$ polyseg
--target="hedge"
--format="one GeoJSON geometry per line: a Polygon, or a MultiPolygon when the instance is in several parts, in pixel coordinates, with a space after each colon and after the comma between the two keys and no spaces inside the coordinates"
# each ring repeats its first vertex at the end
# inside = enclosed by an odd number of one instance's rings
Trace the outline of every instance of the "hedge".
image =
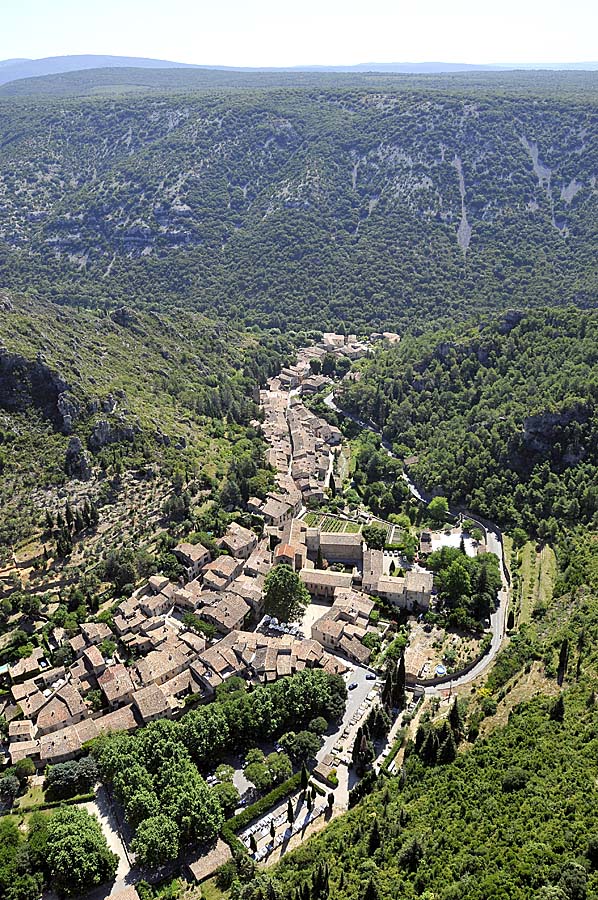
{"type": "Polygon", "coordinates": [[[407,735],[407,731],[405,728],[401,728],[396,739],[393,744],[388,755],[380,766],[380,770],[390,774],[390,765],[397,755],[404,743],[407,735]]]}
{"type": "Polygon", "coordinates": [[[57,808],[66,805],[73,805],[95,800],[95,792],[90,792],[69,798],[53,801],[49,801],[25,807],[13,807],[10,809],[1,811],[0,816],[9,815],[24,815],[49,809],[57,808]]]}
{"type": "Polygon", "coordinates": [[[235,834],[226,822],[222,827],[220,834],[221,837],[229,846],[234,859],[238,860],[240,856],[247,856],[248,852],[246,847],[235,834]]]}
{"type": "Polygon", "coordinates": [[[227,828],[233,832],[237,832],[245,827],[254,819],[259,818],[280,800],[288,796],[298,790],[301,784],[301,772],[298,772],[286,781],[282,783],[251,805],[242,810],[238,815],[232,817],[224,823],[223,828],[227,828]]]}

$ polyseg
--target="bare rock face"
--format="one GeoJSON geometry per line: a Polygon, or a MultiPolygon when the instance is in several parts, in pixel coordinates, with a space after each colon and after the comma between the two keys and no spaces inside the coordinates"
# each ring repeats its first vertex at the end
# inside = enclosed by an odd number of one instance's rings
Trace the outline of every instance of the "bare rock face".
{"type": "Polygon", "coordinates": [[[504,315],[499,327],[499,332],[502,334],[508,334],[520,323],[524,316],[524,311],[520,310],[507,310],[504,315]]]}
{"type": "Polygon", "coordinates": [[[57,403],[57,409],[59,414],[62,418],[62,429],[65,434],[72,434],[73,426],[80,414],[80,407],[79,403],[74,396],[65,391],[58,396],[57,403]]]}
{"type": "Polygon", "coordinates": [[[0,296],[0,311],[5,312],[12,312],[14,309],[13,305],[11,301],[8,297],[0,296]]]}
{"type": "Polygon", "coordinates": [[[72,477],[82,480],[89,480],[92,473],[88,452],[87,454],[79,437],[71,437],[67,448],[65,462],[65,472],[72,477]]]}
{"type": "Polygon", "coordinates": [[[516,469],[528,472],[538,461],[549,460],[556,471],[560,471],[565,466],[576,465],[587,456],[588,448],[586,437],[586,425],[589,419],[589,409],[582,403],[576,403],[559,411],[548,410],[526,418],[523,422],[523,428],[514,441],[510,450],[511,458],[516,469]]]}
{"type": "Polygon", "coordinates": [[[107,445],[123,441],[133,441],[137,429],[130,425],[123,422],[113,424],[105,420],[101,420],[95,424],[88,441],[88,447],[93,453],[97,452],[107,445]]]}
{"type": "Polygon", "coordinates": [[[120,325],[123,327],[130,327],[137,324],[138,320],[134,313],[127,307],[123,306],[114,310],[111,314],[111,318],[115,323],[120,325]]]}
{"type": "Polygon", "coordinates": [[[113,395],[109,394],[102,402],[102,410],[107,413],[113,413],[116,407],[117,402],[113,395]]]}
{"type": "Polygon", "coordinates": [[[63,426],[63,421],[59,406],[59,397],[68,391],[68,385],[64,379],[41,359],[31,360],[19,354],[9,352],[5,347],[0,347],[0,408],[10,411],[24,412],[33,405],[41,410],[43,414],[57,425],[63,426]]]}

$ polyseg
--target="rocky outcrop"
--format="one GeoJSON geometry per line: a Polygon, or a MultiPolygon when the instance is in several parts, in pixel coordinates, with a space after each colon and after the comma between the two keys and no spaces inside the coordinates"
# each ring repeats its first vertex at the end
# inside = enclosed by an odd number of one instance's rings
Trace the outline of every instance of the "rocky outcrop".
{"type": "Polygon", "coordinates": [[[124,441],[133,441],[137,430],[139,429],[120,420],[118,423],[111,423],[106,420],[99,420],[94,426],[88,441],[88,447],[93,453],[97,452],[107,445],[124,441]]]}
{"type": "Polygon", "coordinates": [[[113,395],[109,394],[102,402],[101,404],[103,412],[108,413],[113,413],[117,406],[117,402],[113,395]]]}
{"type": "Polygon", "coordinates": [[[130,327],[138,324],[138,319],[131,309],[123,306],[114,310],[110,315],[111,319],[117,324],[121,325],[123,327],[130,327]]]}
{"type": "Polygon", "coordinates": [[[532,451],[542,453],[548,451],[555,443],[566,435],[565,429],[572,423],[582,423],[587,421],[588,413],[579,403],[569,408],[558,411],[546,411],[524,419],[524,429],[523,436],[525,445],[532,451]]]}
{"type": "Polygon", "coordinates": [[[587,426],[590,413],[584,403],[576,403],[568,407],[557,411],[545,411],[526,418],[523,423],[523,428],[510,448],[510,458],[515,468],[520,471],[529,471],[538,462],[549,461],[556,472],[566,467],[578,464],[586,457],[589,449],[588,444],[587,426]]]}
{"type": "Polygon", "coordinates": [[[57,405],[58,412],[62,419],[62,429],[65,434],[71,434],[75,422],[79,417],[81,409],[79,402],[73,395],[65,391],[58,396],[57,405]]]}
{"type": "Polygon", "coordinates": [[[89,455],[85,450],[79,437],[73,436],[70,440],[67,448],[65,460],[65,471],[70,476],[82,480],[89,480],[92,473],[89,455]]]}
{"type": "Polygon", "coordinates": [[[66,395],[68,386],[64,379],[41,359],[31,360],[19,354],[9,352],[6,348],[0,346],[0,407],[10,412],[23,412],[32,406],[36,407],[58,427],[62,428],[64,424],[59,402],[61,395],[66,395]]]}
{"type": "Polygon", "coordinates": [[[502,334],[509,334],[521,321],[525,315],[524,311],[511,309],[506,311],[499,325],[499,332],[502,334]]]}

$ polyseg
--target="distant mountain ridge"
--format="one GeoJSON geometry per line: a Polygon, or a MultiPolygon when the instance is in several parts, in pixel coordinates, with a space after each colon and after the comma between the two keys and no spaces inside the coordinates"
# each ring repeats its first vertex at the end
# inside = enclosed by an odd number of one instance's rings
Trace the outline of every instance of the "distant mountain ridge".
{"type": "Polygon", "coordinates": [[[11,58],[13,59],[8,59],[0,61],[0,68],[4,68],[10,66],[20,63],[28,62],[29,60],[25,58],[11,58]]]}
{"type": "Polygon", "coordinates": [[[596,164],[598,73],[458,73],[441,76],[309,73],[227,73],[204,70],[104,69],[31,80],[41,86],[51,80],[97,80],[98,71],[124,85],[124,73],[137,73],[141,82],[185,80],[179,92],[134,93],[95,94],[66,103],[46,95],[0,99],[0,277],[8,288],[31,284],[75,302],[158,303],[161,308],[183,303],[229,320],[272,329],[336,327],[339,321],[351,322],[356,330],[400,330],[522,304],[595,304],[596,164]]]}
{"type": "Polygon", "coordinates": [[[50,57],[39,59],[20,59],[0,61],[0,84],[4,84],[15,80],[27,78],[58,74],[95,68],[117,68],[124,67],[147,68],[194,68],[192,64],[157,59],[103,55],[89,55],[80,55],[50,57]]]}
{"type": "Polygon", "coordinates": [[[367,72],[417,74],[434,74],[464,72],[482,72],[545,69],[560,70],[598,70],[598,62],[527,64],[482,64],[439,62],[397,62],[385,63],[369,62],[352,65],[305,65],[281,67],[258,67],[192,64],[158,59],[121,56],[87,54],[50,57],[39,59],[16,58],[0,61],[0,85],[22,79],[100,68],[186,68],[235,72],[317,72],[362,73],[367,72]]]}

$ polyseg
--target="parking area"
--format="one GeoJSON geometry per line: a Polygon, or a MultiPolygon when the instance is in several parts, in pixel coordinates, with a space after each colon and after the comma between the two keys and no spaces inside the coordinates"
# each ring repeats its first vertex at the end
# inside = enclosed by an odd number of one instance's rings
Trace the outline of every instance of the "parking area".
{"type": "Polygon", "coordinates": [[[371,671],[363,667],[355,665],[344,677],[348,685],[355,685],[348,692],[345,714],[341,723],[335,732],[330,735],[326,735],[324,744],[317,756],[318,761],[322,761],[326,755],[331,754],[338,759],[339,765],[346,764],[350,761],[353,741],[358,727],[368,714],[379,696],[380,682],[371,671]]]}
{"type": "Polygon", "coordinates": [[[283,801],[275,807],[266,815],[255,822],[241,833],[239,837],[257,863],[267,859],[274,851],[279,850],[281,854],[285,852],[291,839],[297,835],[304,835],[309,826],[321,817],[330,812],[326,798],[317,795],[310,808],[299,792],[290,799],[292,815],[289,819],[288,800],[283,801]]]}

